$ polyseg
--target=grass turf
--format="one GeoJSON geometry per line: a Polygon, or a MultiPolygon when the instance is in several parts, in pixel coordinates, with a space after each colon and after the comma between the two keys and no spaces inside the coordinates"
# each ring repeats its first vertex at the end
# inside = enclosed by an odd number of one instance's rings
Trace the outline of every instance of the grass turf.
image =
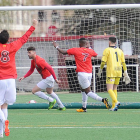
{"type": "MultiPolygon", "coordinates": [[[[140,100],[140,93],[134,92],[119,92],[118,95],[118,100],[121,102],[139,102],[140,100]]],[[[58,94],[58,95],[62,102],[66,103],[77,102],[82,102],[82,95],[79,93],[67,93],[65,94],[58,94]]],[[[27,103],[31,100],[35,100],[38,103],[40,103],[49,102],[44,100],[40,98],[39,98],[31,93],[27,94],[26,93],[24,94],[20,94],[20,92],[17,96],[16,104],[17,103],[27,103]]],[[[111,99],[108,93],[98,93],[98,95],[104,98],[106,97],[109,98],[110,103],[111,103],[111,99]]],[[[100,102],[92,99],[93,98],[88,98],[88,102],[100,102]]]]}
{"type": "MultiPolygon", "coordinates": [[[[140,134],[139,132],[140,128],[140,118],[139,120],[140,113],[140,109],[120,109],[116,112],[111,112],[106,109],[88,109],[88,112],[84,113],[79,113],[74,109],[68,109],[65,111],[58,111],[55,109],[50,110],[44,109],[18,109],[12,110],[14,109],[9,109],[9,116],[8,118],[10,122],[10,132],[11,132],[9,137],[5,137],[2,139],[7,140],[47,140],[45,139],[54,140],[87,140],[85,139],[92,140],[96,139],[101,140],[133,140],[131,139],[139,140],[140,134]]],[[[118,93],[118,100],[121,102],[140,102],[140,93],[132,92],[124,92],[122,93],[118,93]]],[[[17,103],[28,103],[28,101],[32,99],[37,101],[39,103],[47,102],[31,94],[17,94],[17,103]]],[[[82,98],[81,94],[57,94],[63,102],[81,102],[81,98],[82,98]]],[[[97,95],[109,98],[111,103],[111,100],[108,93],[100,93],[97,95]]],[[[87,102],[97,102],[89,98],[87,102]]]]}
{"type": "Polygon", "coordinates": [[[139,117],[140,115],[140,111],[138,108],[137,110],[133,109],[129,110],[130,109],[122,110],[120,109],[116,112],[111,112],[106,109],[88,109],[88,112],[84,113],[79,113],[74,109],[68,109],[65,111],[58,111],[55,109],[50,110],[42,109],[31,109],[23,110],[25,109],[20,110],[16,109],[15,110],[11,109],[9,110],[10,132],[11,132],[9,137],[5,137],[2,139],[7,140],[47,140],[45,139],[52,140],[92,140],[96,139],[101,140],[119,140],[117,139],[124,140],[133,140],[131,139],[139,140],[140,136],[139,129],[140,131],[140,121],[139,117]]]}

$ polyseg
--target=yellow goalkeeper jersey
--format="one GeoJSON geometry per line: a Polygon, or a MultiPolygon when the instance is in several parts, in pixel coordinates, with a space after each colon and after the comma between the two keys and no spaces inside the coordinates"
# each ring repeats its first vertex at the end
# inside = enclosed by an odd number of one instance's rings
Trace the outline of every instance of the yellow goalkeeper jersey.
{"type": "Polygon", "coordinates": [[[122,63],[125,62],[124,55],[123,51],[120,49],[116,47],[109,47],[105,49],[103,53],[102,61],[106,62],[107,67],[106,72],[106,76],[109,77],[122,77],[122,63]]]}

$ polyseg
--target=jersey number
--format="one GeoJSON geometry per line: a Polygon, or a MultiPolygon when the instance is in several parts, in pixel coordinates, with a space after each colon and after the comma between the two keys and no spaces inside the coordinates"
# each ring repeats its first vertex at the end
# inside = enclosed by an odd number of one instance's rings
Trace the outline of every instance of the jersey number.
{"type": "Polygon", "coordinates": [[[118,63],[118,56],[117,52],[115,52],[116,56],[116,59],[118,63]]]}
{"type": "Polygon", "coordinates": [[[82,55],[84,55],[83,61],[85,62],[87,57],[88,57],[89,54],[87,53],[82,53],[82,55]]]}
{"type": "Polygon", "coordinates": [[[9,61],[10,60],[9,56],[9,52],[5,50],[1,52],[1,62],[5,63],[9,61]]]}

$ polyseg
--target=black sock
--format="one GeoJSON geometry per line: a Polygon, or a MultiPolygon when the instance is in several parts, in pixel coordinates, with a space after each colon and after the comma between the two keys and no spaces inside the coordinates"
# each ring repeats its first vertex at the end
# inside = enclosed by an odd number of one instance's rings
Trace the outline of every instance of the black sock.
{"type": "Polygon", "coordinates": [[[82,107],[83,110],[86,110],[86,108],[82,107]]]}

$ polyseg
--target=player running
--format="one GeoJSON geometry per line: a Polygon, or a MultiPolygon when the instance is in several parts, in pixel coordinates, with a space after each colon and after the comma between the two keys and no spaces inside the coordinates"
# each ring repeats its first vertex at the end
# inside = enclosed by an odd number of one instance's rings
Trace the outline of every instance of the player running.
{"type": "Polygon", "coordinates": [[[125,84],[129,84],[131,81],[129,77],[127,72],[127,68],[125,63],[124,54],[122,50],[116,47],[116,38],[114,37],[110,37],[109,40],[109,47],[104,50],[101,65],[98,74],[97,74],[100,79],[101,77],[102,70],[106,62],[107,67],[106,72],[106,78],[107,90],[109,94],[112,99],[112,109],[111,107],[110,111],[117,111],[120,104],[120,103],[117,99],[117,87],[119,84],[120,79],[122,76],[122,66],[123,64],[124,75],[123,73],[124,77],[123,82],[124,80],[125,84]]]}
{"type": "Polygon", "coordinates": [[[96,100],[100,101],[104,103],[109,110],[110,106],[107,98],[103,98],[99,96],[95,93],[92,92],[90,87],[91,83],[92,73],[92,68],[91,57],[96,57],[97,55],[97,53],[91,49],[85,47],[90,44],[88,44],[86,39],[85,38],[81,38],[79,41],[79,44],[80,48],[73,48],[66,50],[60,49],[56,43],[57,42],[53,41],[53,44],[56,49],[61,53],[65,55],[65,54],[74,55],[77,68],[76,71],[78,74],[78,80],[80,85],[82,89],[82,108],[75,110],[78,112],[86,112],[87,110],[86,111],[87,100],[87,96],[88,96],[96,100]]]}
{"type": "Polygon", "coordinates": [[[54,79],[56,83],[60,83],[61,82],[57,79],[53,69],[44,59],[37,55],[36,54],[35,47],[28,47],[27,50],[29,59],[33,59],[31,61],[31,67],[29,71],[24,75],[24,77],[19,78],[19,82],[20,81],[31,75],[34,71],[35,67],[39,73],[42,77],[42,81],[41,81],[32,89],[32,93],[37,96],[41,98],[49,101],[49,105],[48,109],[51,109],[57,101],[58,106],[58,110],[62,110],[62,111],[66,110],[66,109],[62,103],[57,95],[53,91],[54,83],[54,79]],[[44,92],[41,92],[42,89],[46,89],[46,92],[51,95],[51,97],[47,96],[44,92]]]}
{"type": "Polygon", "coordinates": [[[37,20],[33,20],[33,24],[32,25],[29,29],[22,37],[15,41],[8,44],[7,43],[9,39],[9,32],[8,34],[7,30],[3,30],[0,34],[0,137],[3,137],[3,131],[5,132],[5,136],[9,136],[10,132],[9,127],[9,120],[7,120],[8,114],[8,105],[12,105],[16,100],[16,90],[15,79],[17,78],[17,74],[15,60],[15,55],[18,50],[22,47],[24,43],[26,43],[28,39],[35,29],[35,27],[37,24],[37,20]],[[4,126],[4,130],[3,128],[4,126]]]}

